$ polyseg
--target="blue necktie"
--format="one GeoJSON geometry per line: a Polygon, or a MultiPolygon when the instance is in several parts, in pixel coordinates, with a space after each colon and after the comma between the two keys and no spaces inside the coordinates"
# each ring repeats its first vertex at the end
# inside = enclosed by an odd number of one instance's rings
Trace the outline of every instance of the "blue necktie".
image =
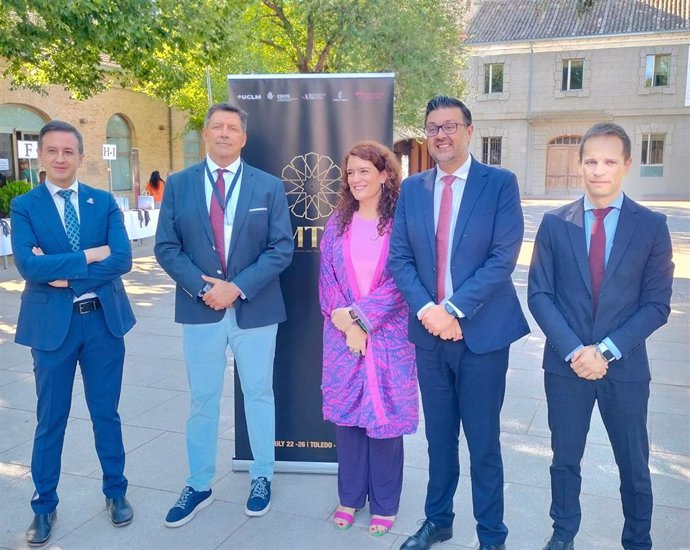
{"type": "Polygon", "coordinates": [[[80,250],[80,231],[79,222],[76,211],[70,200],[71,194],[74,192],[70,189],[57,191],[58,193],[64,200],[64,222],[67,236],[72,249],[75,252],[80,250]]]}

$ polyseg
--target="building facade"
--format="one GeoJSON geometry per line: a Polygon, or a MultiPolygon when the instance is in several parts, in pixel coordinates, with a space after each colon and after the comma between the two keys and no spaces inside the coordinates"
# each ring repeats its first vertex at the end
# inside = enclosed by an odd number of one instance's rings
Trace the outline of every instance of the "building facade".
{"type": "Polygon", "coordinates": [[[484,162],[505,167],[517,174],[523,196],[566,196],[582,194],[583,187],[578,171],[578,149],[583,133],[596,122],[611,121],[623,126],[632,138],[632,169],[626,181],[626,193],[635,198],[690,199],[690,85],[688,79],[690,64],[690,0],[596,0],[590,8],[578,11],[578,1],[484,0],[473,4],[466,43],[471,52],[465,76],[469,91],[466,99],[475,120],[473,155],[484,162]]]}
{"type": "MultiPolygon", "coordinates": [[[[51,86],[45,96],[25,89],[11,90],[7,80],[0,79],[0,171],[8,180],[23,179],[18,160],[24,155],[19,141],[36,141],[41,127],[50,119],[59,119],[74,125],[84,135],[85,159],[79,174],[80,180],[99,188],[112,189],[114,193],[132,198],[138,185],[142,192],[152,171],[158,170],[163,178],[168,174],[198,161],[204,155],[199,132],[186,130],[186,117],[180,112],[168,107],[164,102],[126,88],[114,87],[86,101],[76,101],[61,87],[51,86]],[[116,146],[116,159],[108,161],[103,159],[103,146],[107,144],[116,146]]],[[[37,181],[40,168],[37,159],[30,159],[30,179],[37,181]]]]}

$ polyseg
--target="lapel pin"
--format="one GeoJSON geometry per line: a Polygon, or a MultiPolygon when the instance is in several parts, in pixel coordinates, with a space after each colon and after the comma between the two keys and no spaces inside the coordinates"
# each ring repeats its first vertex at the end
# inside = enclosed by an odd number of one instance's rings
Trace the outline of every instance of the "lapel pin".
{"type": "Polygon", "coordinates": [[[88,198],[86,202],[89,204],[94,204],[94,201],[92,197],[91,197],[89,198],[88,198]]]}

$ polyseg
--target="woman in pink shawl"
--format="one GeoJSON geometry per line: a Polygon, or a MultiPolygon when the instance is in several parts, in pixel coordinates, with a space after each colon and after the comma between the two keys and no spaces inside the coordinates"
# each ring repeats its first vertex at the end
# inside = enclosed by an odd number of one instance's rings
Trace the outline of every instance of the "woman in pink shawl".
{"type": "Polygon", "coordinates": [[[328,222],[322,239],[319,289],[321,310],[324,316],[322,393],[324,418],[336,424],[336,445],[339,465],[338,478],[339,505],[334,515],[334,524],[342,530],[353,525],[355,511],[364,507],[368,498],[371,515],[369,534],[380,537],[389,531],[398,512],[403,472],[403,434],[415,433],[418,422],[418,399],[414,347],[407,338],[408,309],[387,268],[390,231],[401,183],[400,168],[393,152],[378,142],[366,141],[355,145],[345,158],[340,198],[335,212],[328,222]]]}

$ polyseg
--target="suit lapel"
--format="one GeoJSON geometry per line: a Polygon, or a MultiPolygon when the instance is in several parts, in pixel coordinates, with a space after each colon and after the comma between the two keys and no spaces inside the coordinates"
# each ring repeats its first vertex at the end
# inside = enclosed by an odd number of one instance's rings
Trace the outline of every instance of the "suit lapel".
{"type": "Polygon", "coordinates": [[[95,218],[95,200],[93,196],[92,190],[89,186],[79,183],[79,191],[78,195],[79,205],[80,237],[80,245],[82,249],[88,248],[87,244],[92,242],[91,238],[93,230],[93,226],[95,218]]]}
{"type": "Polygon", "coordinates": [[[43,185],[38,188],[35,198],[37,202],[37,209],[44,221],[46,226],[51,232],[61,247],[66,251],[71,251],[71,247],[63,224],[52,196],[47,186],[43,185]]]}
{"type": "Polygon", "coordinates": [[[206,163],[205,161],[197,165],[197,169],[192,176],[193,180],[191,183],[194,203],[198,212],[202,227],[208,238],[210,243],[215,247],[215,241],[212,230],[210,221],[210,217],[206,199],[205,185],[206,181],[206,163]]]}
{"type": "Polygon", "coordinates": [[[584,226],[584,200],[580,199],[571,205],[570,209],[564,216],[567,226],[573,252],[582,278],[591,294],[591,281],[585,231],[584,226]]]}
{"type": "Polygon", "coordinates": [[[621,209],[608,262],[607,263],[603,282],[602,283],[602,290],[622,259],[625,251],[633,236],[635,228],[638,222],[637,209],[636,204],[625,196],[621,209]]]}
{"type": "Polygon", "coordinates": [[[488,173],[485,167],[473,158],[463,192],[462,198],[453,235],[452,253],[454,253],[461,239],[466,225],[479,197],[486,186],[488,173]]]}
{"type": "Polygon", "coordinates": [[[422,182],[422,190],[418,212],[421,220],[421,224],[425,227],[429,242],[429,248],[432,252],[433,265],[436,265],[436,235],[434,219],[434,190],[437,171],[434,169],[428,171],[423,175],[422,182]]]}
{"type": "Polygon", "coordinates": [[[257,183],[256,174],[252,167],[243,162],[242,165],[242,172],[238,200],[234,215],[232,233],[230,245],[228,252],[227,259],[231,257],[238,238],[239,233],[247,215],[254,187],[257,183]]]}

